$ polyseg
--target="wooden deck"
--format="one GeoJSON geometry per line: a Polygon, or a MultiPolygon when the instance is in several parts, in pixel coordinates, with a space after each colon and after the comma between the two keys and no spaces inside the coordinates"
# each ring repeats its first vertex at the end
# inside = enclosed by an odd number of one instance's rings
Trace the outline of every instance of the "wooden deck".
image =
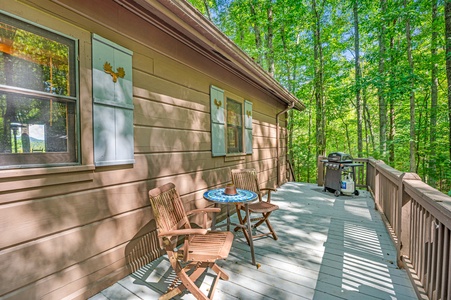
{"type": "MultiPolygon", "coordinates": [[[[360,196],[344,196],[336,197],[332,194],[323,192],[316,184],[294,183],[287,183],[272,195],[273,199],[281,208],[270,217],[279,238],[278,242],[269,237],[255,241],[256,261],[261,265],[258,269],[251,264],[250,252],[242,233],[237,233],[232,250],[227,260],[220,263],[230,276],[230,281],[219,281],[214,299],[288,299],[417,299],[416,295],[405,270],[398,269],[396,265],[396,252],[379,214],[374,208],[374,202],[367,191],[361,191],[360,196]]],[[[91,298],[92,300],[111,299],[158,299],[173,277],[166,257],[162,257],[91,298]]],[[[212,280],[211,275],[207,274],[198,281],[202,290],[207,290],[212,280]]],[[[195,299],[191,294],[183,294],[179,299],[195,299]]]]}

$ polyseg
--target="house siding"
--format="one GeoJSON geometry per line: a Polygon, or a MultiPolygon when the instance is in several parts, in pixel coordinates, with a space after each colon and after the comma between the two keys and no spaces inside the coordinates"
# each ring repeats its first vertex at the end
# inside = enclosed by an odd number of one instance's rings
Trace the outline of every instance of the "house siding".
{"type": "MultiPolygon", "coordinates": [[[[257,168],[262,185],[276,186],[277,177],[276,150],[276,114],[287,106],[233,72],[207,58],[161,29],[151,25],[111,0],[52,1],[42,0],[22,1],[0,0],[0,7],[5,11],[79,40],[80,107],[81,166],[6,170],[0,171],[0,268],[5,271],[0,274],[0,299],[84,299],[96,293],[161,255],[155,235],[155,226],[147,195],[148,189],[173,181],[181,195],[187,209],[212,205],[201,197],[208,188],[223,186],[230,181],[229,168],[257,168]],[[93,32],[133,51],[134,156],[135,164],[95,167],[93,162],[91,38],[93,32]],[[253,154],[233,157],[212,157],[211,150],[209,89],[212,84],[253,103],[253,154]]],[[[281,180],[285,181],[286,141],[285,116],[282,116],[280,138],[281,180]]]]}

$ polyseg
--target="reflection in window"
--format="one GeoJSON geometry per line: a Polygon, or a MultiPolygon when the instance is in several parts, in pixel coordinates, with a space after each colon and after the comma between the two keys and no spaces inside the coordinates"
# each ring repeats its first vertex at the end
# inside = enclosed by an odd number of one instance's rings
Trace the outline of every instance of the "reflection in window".
{"type": "Polygon", "coordinates": [[[0,14],[1,18],[0,25],[0,166],[31,164],[68,163],[77,161],[76,148],[75,114],[76,110],[75,59],[75,41],[15,19],[9,16],[0,14]]]}
{"type": "Polygon", "coordinates": [[[234,100],[228,98],[227,101],[227,153],[243,153],[243,140],[242,117],[242,104],[234,100]]]}
{"type": "Polygon", "coordinates": [[[29,150],[31,149],[32,152],[45,152],[45,140],[46,142],[45,135],[45,125],[43,124],[30,124],[28,130],[29,128],[29,142],[30,146],[29,150]]]}

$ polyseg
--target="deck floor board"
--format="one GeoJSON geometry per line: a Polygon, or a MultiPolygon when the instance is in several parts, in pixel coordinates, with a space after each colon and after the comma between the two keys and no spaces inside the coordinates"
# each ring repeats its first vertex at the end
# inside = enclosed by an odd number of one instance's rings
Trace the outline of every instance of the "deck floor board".
{"type": "MultiPolygon", "coordinates": [[[[272,200],[280,206],[280,210],[271,214],[271,221],[279,237],[277,241],[269,237],[257,239],[254,243],[258,269],[250,263],[251,259],[249,248],[241,231],[236,233],[231,252],[227,260],[218,262],[230,275],[230,281],[219,281],[214,298],[220,300],[247,299],[322,299],[326,300],[347,299],[417,299],[416,295],[405,270],[396,267],[396,250],[378,212],[374,208],[374,202],[367,191],[361,191],[360,196],[344,196],[336,197],[331,193],[325,192],[315,184],[297,183],[290,182],[285,184],[272,195],[272,200]]],[[[156,299],[163,293],[174,274],[170,271],[168,259],[164,256],[128,276],[90,299],[92,300],[141,299],[156,299]]],[[[213,279],[212,273],[208,272],[197,281],[202,291],[207,292],[213,279]]],[[[195,299],[191,294],[185,293],[176,299],[195,299]]]]}

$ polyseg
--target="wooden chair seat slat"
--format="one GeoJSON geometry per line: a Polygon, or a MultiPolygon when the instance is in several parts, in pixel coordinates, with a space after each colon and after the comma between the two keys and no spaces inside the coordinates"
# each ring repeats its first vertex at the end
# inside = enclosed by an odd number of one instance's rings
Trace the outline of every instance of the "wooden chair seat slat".
{"type": "Polygon", "coordinates": [[[276,210],[280,209],[279,208],[279,206],[263,201],[260,201],[255,203],[249,204],[249,209],[251,212],[260,213],[264,213],[276,210]]]}

